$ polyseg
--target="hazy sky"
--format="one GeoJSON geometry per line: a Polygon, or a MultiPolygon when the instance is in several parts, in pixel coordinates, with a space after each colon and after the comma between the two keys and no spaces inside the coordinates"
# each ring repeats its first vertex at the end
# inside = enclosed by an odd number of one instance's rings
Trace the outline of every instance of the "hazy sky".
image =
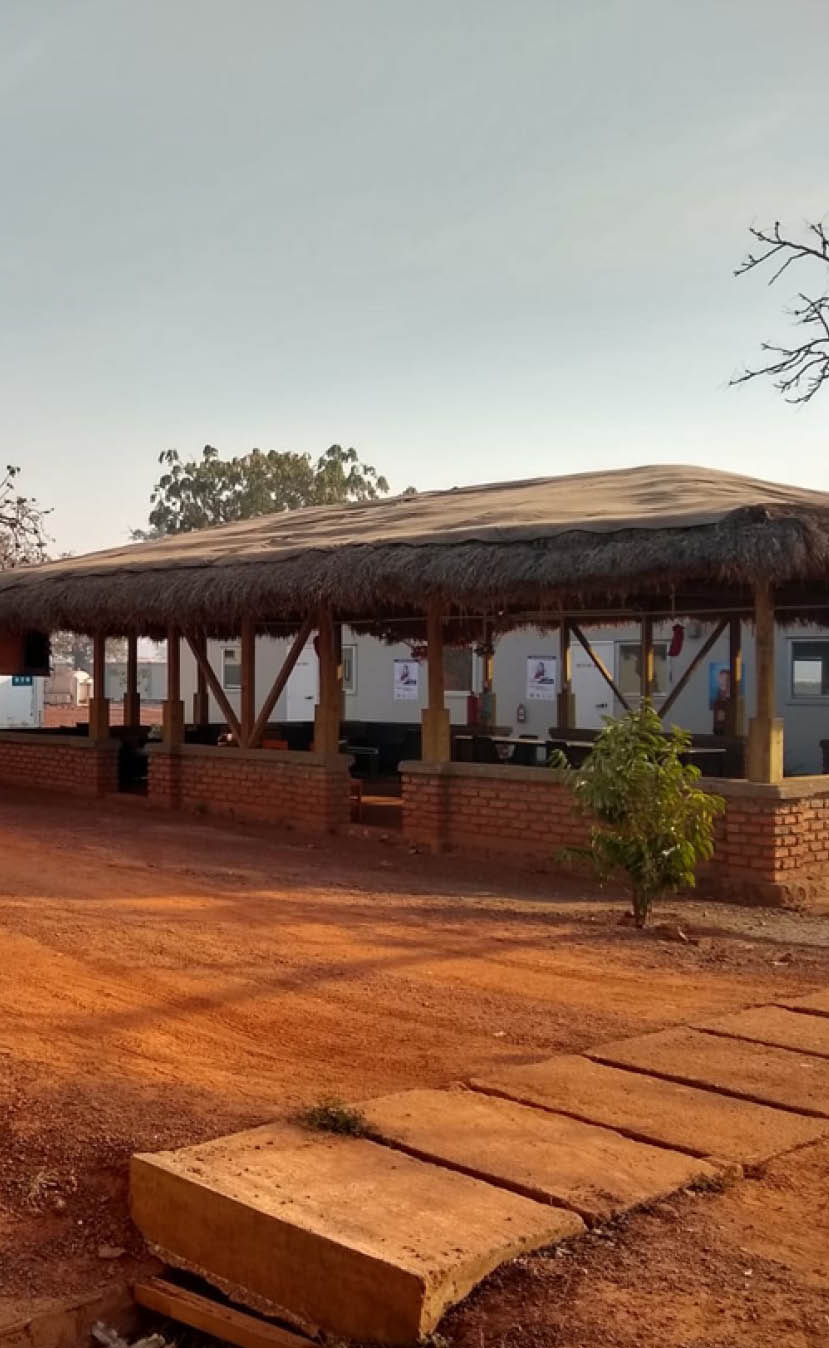
{"type": "Polygon", "coordinates": [[[829,212],[828,0],[579,0],[23,0],[0,0],[0,456],[24,467],[24,486],[52,506],[57,545],[79,551],[119,542],[145,518],[159,450],[172,446],[191,455],[209,441],[227,454],[257,447],[321,452],[333,441],[354,445],[398,487],[421,488],[664,460],[696,462],[829,488],[829,392],[804,409],[789,408],[769,387],[727,388],[727,380],[767,337],[784,336],[797,278],[769,290],[759,276],[731,279],[753,221],[814,219],[829,212]]]}

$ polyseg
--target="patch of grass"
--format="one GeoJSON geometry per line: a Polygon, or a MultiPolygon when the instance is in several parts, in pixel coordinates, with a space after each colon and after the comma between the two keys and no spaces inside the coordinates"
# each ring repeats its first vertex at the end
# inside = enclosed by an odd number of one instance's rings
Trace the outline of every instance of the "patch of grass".
{"type": "Polygon", "coordinates": [[[299,1123],[312,1130],[356,1137],[366,1136],[369,1132],[368,1122],[360,1110],[335,1097],[327,1097],[303,1110],[299,1116],[299,1123]]]}

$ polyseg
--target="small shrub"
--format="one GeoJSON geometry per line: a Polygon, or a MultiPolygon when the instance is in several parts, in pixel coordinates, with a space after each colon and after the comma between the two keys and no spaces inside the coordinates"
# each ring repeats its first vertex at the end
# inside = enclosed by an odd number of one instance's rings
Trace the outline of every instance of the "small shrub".
{"type": "Polygon", "coordinates": [[[367,1121],[360,1110],[347,1104],[339,1098],[331,1097],[323,1099],[301,1112],[299,1120],[305,1127],[317,1131],[357,1137],[366,1135],[369,1131],[367,1121]]]}
{"type": "Polygon", "coordinates": [[[646,701],[639,710],[607,722],[587,759],[575,775],[575,799],[593,821],[587,855],[604,881],[623,874],[630,886],[636,927],[645,926],[655,899],[668,892],[694,886],[696,866],[713,855],[713,820],[725,802],[697,788],[700,770],[679,760],[692,741],[689,733],[676,729],[667,735],[654,708],[646,701]]]}

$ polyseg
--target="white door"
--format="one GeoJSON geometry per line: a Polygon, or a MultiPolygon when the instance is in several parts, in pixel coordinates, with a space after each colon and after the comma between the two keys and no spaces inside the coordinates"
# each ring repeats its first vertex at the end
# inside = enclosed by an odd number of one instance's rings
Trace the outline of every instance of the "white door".
{"type": "MultiPolygon", "coordinates": [[[[603,718],[612,715],[614,699],[609,686],[580,644],[573,643],[572,650],[573,688],[576,707],[576,727],[601,729],[604,723],[603,718]]],[[[614,645],[612,641],[591,642],[592,648],[609,672],[613,675],[614,645]]]]}
{"type": "Polygon", "coordinates": [[[293,722],[306,722],[314,720],[318,683],[318,660],[312,644],[308,643],[299,657],[289,677],[286,688],[286,720],[293,722]]]}

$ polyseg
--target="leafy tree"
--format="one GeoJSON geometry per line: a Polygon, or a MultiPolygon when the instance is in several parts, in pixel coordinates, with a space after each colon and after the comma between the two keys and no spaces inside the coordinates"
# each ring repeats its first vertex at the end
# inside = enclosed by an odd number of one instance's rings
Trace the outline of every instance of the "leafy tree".
{"type": "Polygon", "coordinates": [[[45,530],[45,517],[49,512],[41,507],[34,498],[21,495],[17,489],[16,481],[20,471],[19,467],[7,464],[4,474],[0,475],[0,569],[4,570],[45,560],[46,556],[47,536],[45,530]]]}
{"type": "MultiPolygon", "coordinates": [[[[740,384],[762,376],[770,377],[786,400],[793,403],[807,403],[829,378],[829,290],[825,279],[820,286],[821,293],[809,295],[801,291],[789,312],[796,326],[807,330],[803,340],[788,346],[764,341],[762,348],[769,358],[756,368],[747,369],[731,380],[731,384],[740,384]]],[[[799,237],[784,232],[778,220],[771,228],[751,228],[750,232],[759,249],[749,252],[735,272],[738,277],[769,263],[772,271],[767,284],[772,285],[795,263],[821,264],[826,279],[829,263],[829,235],[823,222],[807,223],[799,237]]]]}
{"type": "Polygon", "coordinates": [[[361,462],[355,449],[333,445],[314,463],[308,454],[257,450],[229,459],[222,459],[217,449],[206,445],[200,459],[183,462],[176,450],[166,450],[158,457],[165,470],[152,491],[148,530],[133,530],[133,538],[151,538],[305,506],[374,500],[388,492],[388,482],[371,466],[361,462]]]}
{"type": "Polygon", "coordinates": [[[667,735],[654,708],[646,701],[640,709],[607,723],[575,778],[575,795],[580,806],[592,821],[588,855],[603,881],[623,875],[630,886],[636,927],[645,926],[655,898],[695,884],[695,867],[713,855],[713,820],[725,802],[697,788],[700,770],[680,761],[692,741],[689,733],[676,729],[667,735]]]}

